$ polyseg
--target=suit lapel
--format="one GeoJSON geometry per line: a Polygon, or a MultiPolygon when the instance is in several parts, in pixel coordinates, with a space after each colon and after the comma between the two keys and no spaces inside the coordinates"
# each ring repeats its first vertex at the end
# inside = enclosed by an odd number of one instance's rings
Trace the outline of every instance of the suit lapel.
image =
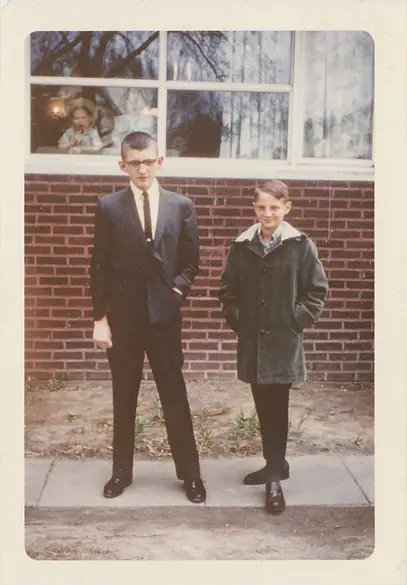
{"type": "Polygon", "coordinates": [[[168,192],[164,190],[160,186],[159,193],[159,198],[158,213],[157,222],[154,239],[154,247],[156,248],[163,234],[166,223],[168,216],[168,212],[170,204],[169,200],[169,196],[168,192]]]}
{"type": "Polygon", "coordinates": [[[124,192],[123,200],[123,204],[127,214],[132,224],[144,245],[147,247],[147,244],[142,226],[134,198],[133,190],[129,187],[124,192]]]}

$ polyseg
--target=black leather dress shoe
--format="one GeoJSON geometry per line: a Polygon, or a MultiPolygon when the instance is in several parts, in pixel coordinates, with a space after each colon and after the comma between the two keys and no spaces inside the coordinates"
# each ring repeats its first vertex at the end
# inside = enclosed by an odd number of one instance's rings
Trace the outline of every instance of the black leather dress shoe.
{"type": "Polygon", "coordinates": [[[189,501],[193,503],[201,503],[205,502],[206,498],[206,491],[202,481],[200,478],[192,480],[184,480],[183,486],[186,492],[186,495],[189,501]]]}
{"type": "MultiPolygon", "coordinates": [[[[265,467],[257,471],[247,474],[242,482],[246,485],[260,485],[265,484],[270,481],[270,472],[266,465],[265,467]]],[[[283,471],[281,474],[281,480],[289,479],[290,474],[290,469],[289,465],[287,461],[285,461],[283,471]]]]}
{"type": "Polygon", "coordinates": [[[290,468],[289,463],[285,460],[283,469],[281,475],[281,480],[284,480],[289,479],[290,475],[290,468]]]}
{"type": "Polygon", "coordinates": [[[285,500],[282,489],[280,484],[275,482],[268,482],[266,486],[265,507],[268,513],[272,515],[278,515],[282,513],[285,509],[285,500]]]}
{"type": "Polygon", "coordinates": [[[113,475],[111,479],[107,483],[104,487],[104,492],[103,490],[104,497],[109,498],[114,498],[122,494],[125,488],[132,484],[132,478],[128,476],[117,475],[113,475]]]}

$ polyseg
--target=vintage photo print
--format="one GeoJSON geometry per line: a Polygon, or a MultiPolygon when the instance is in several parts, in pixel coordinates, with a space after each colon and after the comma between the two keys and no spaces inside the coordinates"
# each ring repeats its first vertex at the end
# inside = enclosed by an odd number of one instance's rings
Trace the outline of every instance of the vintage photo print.
{"type": "Polygon", "coordinates": [[[8,535],[2,545],[5,573],[11,583],[58,583],[144,580],[183,583],[196,574],[195,582],[269,582],[310,582],[323,573],[326,583],[402,583],[405,570],[405,454],[406,414],[402,296],[406,286],[402,262],[405,208],[401,172],[406,153],[406,66],[405,2],[346,2],[340,9],[330,2],[284,3],[196,7],[185,1],[168,8],[160,2],[131,9],[126,2],[81,5],[75,1],[59,13],[48,0],[23,8],[20,0],[11,0],[1,11],[1,141],[5,173],[2,214],[5,319],[4,371],[7,381],[2,490],[8,535]]]}

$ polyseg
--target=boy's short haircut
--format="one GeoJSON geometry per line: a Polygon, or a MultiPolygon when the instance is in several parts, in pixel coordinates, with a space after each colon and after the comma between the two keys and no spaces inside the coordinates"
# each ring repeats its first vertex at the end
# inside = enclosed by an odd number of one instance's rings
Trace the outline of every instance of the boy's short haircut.
{"type": "Polygon", "coordinates": [[[286,184],[281,181],[277,179],[272,179],[258,184],[255,189],[254,193],[254,197],[255,201],[256,201],[261,191],[262,192],[269,194],[273,196],[277,199],[281,199],[285,202],[290,200],[288,188],[286,184]]]}
{"type": "Polygon", "coordinates": [[[158,152],[157,146],[157,142],[155,138],[149,134],[145,132],[140,131],[136,131],[127,135],[123,140],[121,144],[121,155],[124,160],[125,151],[129,149],[141,151],[150,148],[155,148],[158,152]]]}

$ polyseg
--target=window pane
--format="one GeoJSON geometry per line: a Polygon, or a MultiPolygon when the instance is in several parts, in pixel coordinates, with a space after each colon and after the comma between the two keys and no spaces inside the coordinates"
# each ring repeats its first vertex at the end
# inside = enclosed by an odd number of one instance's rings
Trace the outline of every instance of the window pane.
{"type": "Polygon", "coordinates": [[[119,152],[121,140],[131,131],[140,130],[145,131],[157,137],[157,90],[148,88],[54,86],[32,85],[31,90],[31,152],[36,153],[84,153],[115,154],[119,152]],[[79,142],[73,150],[69,150],[75,137],[79,142]]]}
{"type": "Polygon", "coordinates": [[[374,50],[372,38],[365,32],[344,32],[307,32],[305,36],[305,110],[304,133],[304,156],[321,158],[372,159],[373,85],[373,62],[374,50]]]}
{"type": "Polygon", "coordinates": [[[168,91],[167,125],[167,156],[223,158],[240,158],[285,159],[287,155],[287,140],[289,95],[284,93],[221,92],[199,91],[168,91]]]}
{"type": "Polygon", "coordinates": [[[83,32],[73,31],[60,32],[56,31],[49,32],[36,32],[31,34],[31,74],[40,76],[95,77],[145,79],[158,79],[159,32],[155,31],[87,31],[83,32]]]}
{"type": "Polygon", "coordinates": [[[263,31],[178,31],[168,33],[167,79],[183,81],[239,82],[254,83],[289,84],[291,80],[291,68],[292,36],[291,32],[263,31]]]}

